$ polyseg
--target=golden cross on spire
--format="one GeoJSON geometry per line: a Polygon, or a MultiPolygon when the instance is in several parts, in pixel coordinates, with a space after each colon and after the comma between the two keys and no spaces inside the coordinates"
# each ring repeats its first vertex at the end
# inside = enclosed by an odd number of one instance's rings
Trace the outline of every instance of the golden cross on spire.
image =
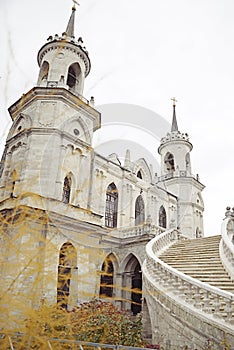
{"type": "Polygon", "coordinates": [[[173,106],[175,107],[176,106],[176,102],[178,102],[175,97],[171,98],[172,102],[173,100],[173,106]]]}

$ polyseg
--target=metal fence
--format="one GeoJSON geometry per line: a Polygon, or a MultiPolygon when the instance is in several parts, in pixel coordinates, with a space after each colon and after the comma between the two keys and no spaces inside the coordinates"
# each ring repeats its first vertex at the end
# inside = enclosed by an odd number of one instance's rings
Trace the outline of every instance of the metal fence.
{"type": "Polygon", "coordinates": [[[55,350],[65,349],[78,350],[90,350],[95,349],[100,350],[104,349],[127,350],[150,350],[150,348],[131,347],[129,346],[116,345],[97,343],[80,341],[76,340],[63,339],[51,338],[43,339],[43,342],[40,342],[38,338],[28,335],[18,333],[10,335],[4,334],[0,334],[0,348],[6,350],[4,349],[14,350],[23,349],[28,350],[32,349],[55,350]]]}

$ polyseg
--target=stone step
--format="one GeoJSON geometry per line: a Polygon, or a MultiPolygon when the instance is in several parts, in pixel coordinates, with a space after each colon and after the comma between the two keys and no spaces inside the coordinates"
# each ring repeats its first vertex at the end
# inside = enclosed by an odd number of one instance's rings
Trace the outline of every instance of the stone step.
{"type": "Polygon", "coordinates": [[[163,259],[162,258],[167,260],[176,261],[181,261],[179,260],[185,261],[187,260],[191,262],[201,262],[205,261],[205,262],[209,261],[216,262],[220,262],[220,259],[216,257],[210,258],[206,257],[202,257],[198,258],[198,257],[195,258],[187,256],[172,257],[170,256],[164,255],[159,258],[163,259]]]}
{"type": "Polygon", "coordinates": [[[195,269],[200,267],[201,268],[205,268],[206,270],[210,270],[215,269],[213,270],[219,269],[223,271],[224,269],[222,264],[217,262],[217,263],[212,264],[212,266],[206,265],[209,263],[207,262],[199,262],[195,264],[194,264],[191,262],[186,262],[184,263],[183,261],[177,262],[172,262],[162,259],[165,262],[169,264],[174,267],[175,266],[180,267],[184,267],[184,268],[188,267],[189,268],[193,268],[195,269]]]}
{"type": "Polygon", "coordinates": [[[219,254],[219,245],[221,236],[211,236],[213,237],[208,237],[196,239],[192,239],[175,242],[171,247],[160,256],[160,259],[169,265],[185,274],[216,287],[234,293],[234,281],[232,281],[222,264],[219,254]]]}
{"type": "Polygon", "coordinates": [[[223,275],[224,277],[223,271],[202,271],[196,270],[198,271],[183,269],[181,269],[182,272],[188,274],[190,274],[192,277],[197,276],[198,279],[200,277],[198,276],[206,278],[205,277],[207,276],[207,278],[215,276],[218,278],[222,278],[223,275]]]}

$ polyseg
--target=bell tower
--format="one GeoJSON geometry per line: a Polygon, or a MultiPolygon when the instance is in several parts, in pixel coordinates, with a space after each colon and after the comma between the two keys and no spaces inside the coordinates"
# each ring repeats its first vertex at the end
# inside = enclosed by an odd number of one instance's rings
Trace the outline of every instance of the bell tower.
{"type": "Polygon", "coordinates": [[[83,95],[85,79],[89,73],[91,65],[88,52],[85,48],[81,37],[76,40],[74,33],[75,15],[76,9],[74,4],[66,30],[62,35],[49,36],[46,42],[39,51],[37,59],[40,68],[37,85],[25,94],[8,109],[13,121],[6,143],[3,160],[1,164],[0,200],[6,200],[10,198],[29,197],[33,195],[38,195],[49,200],[55,200],[81,207],[85,209],[89,207],[89,202],[90,166],[93,155],[92,142],[93,132],[100,127],[100,114],[94,107],[93,97],[89,102],[83,95]]]}
{"type": "MultiPolygon", "coordinates": [[[[27,92],[8,109],[13,122],[8,135],[0,167],[0,216],[1,250],[5,251],[4,260],[0,260],[2,284],[5,291],[1,294],[7,296],[1,304],[7,305],[9,300],[17,301],[17,313],[24,315],[24,304],[36,307],[46,300],[53,303],[59,302],[62,294],[67,305],[76,305],[78,298],[78,266],[76,251],[81,245],[76,242],[89,242],[88,232],[95,232],[96,225],[101,223],[101,217],[90,209],[94,161],[94,151],[92,146],[93,132],[100,128],[101,118],[100,114],[94,107],[93,97],[90,101],[83,96],[85,80],[90,70],[90,58],[81,38],[77,40],[74,35],[75,11],[74,5],[66,30],[61,36],[51,36],[38,52],[39,74],[37,85],[27,92]],[[67,259],[65,270],[69,272],[68,281],[64,276],[64,258],[68,252],[72,253],[73,259],[67,259]],[[69,301],[66,293],[69,289],[69,301]]],[[[11,321],[11,317],[4,315],[3,319],[11,321]]],[[[90,259],[86,249],[86,260],[90,259]]]]}
{"type": "Polygon", "coordinates": [[[72,11],[66,30],[61,36],[55,35],[48,38],[46,44],[39,50],[37,58],[40,69],[37,85],[41,87],[64,87],[78,96],[83,94],[84,84],[85,77],[89,74],[91,65],[87,50],[83,44],[82,38],[75,39],[74,31],[75,15],[76,9],[74,4],[72,11]]]}
{"type": "Polygon", "coordinates": [[[177,225],[185,235],[191,238],[197,238],[203,236],[203,217],[204,205],[201,193],[204,188],[204,185],[200,183],[198,175],[192,175],[192,171],[190,155],[193,147],[190,141],[187,133],[182,133],[179,131],[176,114],[176,99],[173,97],[173,113],[171,130],[161,140],[158,151],[161,157],[161,176],[158,184],[162,187],[176,195],[178,199],[178,210],[177,225]]]}

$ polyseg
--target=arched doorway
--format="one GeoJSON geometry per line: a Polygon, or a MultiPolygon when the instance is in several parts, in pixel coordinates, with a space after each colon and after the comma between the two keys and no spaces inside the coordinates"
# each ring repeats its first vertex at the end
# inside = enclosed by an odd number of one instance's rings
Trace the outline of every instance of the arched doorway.
{"type": "Polygon", "coordinates": [[[137,315],[142,309],[142,279],[141,266],[137,258],[131,253],[126,260],[126,265],[123,274],[123,298],[125,301],[123,307],[126,311],[131,311],[133,315],[137,315]]]}
{"type": "Polygon", "coordinates": [[[113,263],[112,258],[111,256],[108,256],[105,260],[102,265],[101,272],[100,285],[100,289],[99,294],[101,299],[102,298],[109,297],[109,298],[113,296],[113,292],[114,274],[114,267],[113,263]]]}
{"type": "Polygon", "coordinates": [[[139,262],[137,262],[137,264],[134,270],[132,277],[132,282],[131,301],[131,310],[133,314],[133,315],[137,315],[140,311],[141,313],[142,304],[141,298],[142,300],[142,277],[141,268],[139,262]]]}
{"type": "Polygon", "coordinates": [[[67,309],[68,305],[68,298],[69,300],[71,282],[73,275],[73,270],[77,268],[76,263],[77,265],[77,253],[75,248],[71,243],[67,242],[67,243],[63,244],[60,250],[59,255],[58,275],[57,286],[57,302],[60,307],[67,309]]]}

